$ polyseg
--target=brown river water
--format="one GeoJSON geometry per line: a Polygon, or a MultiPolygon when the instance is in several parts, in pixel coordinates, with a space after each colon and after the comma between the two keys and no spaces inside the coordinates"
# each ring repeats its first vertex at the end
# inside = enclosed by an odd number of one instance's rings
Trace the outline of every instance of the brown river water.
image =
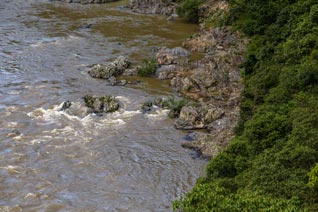
{"type": "Polygon", "coordinates": [[[142,83],[135,87],[111,87],[104,81],[91,78],[87,73],[87,66],[112,60],[120,55],[124,55],[134,62],[151,56],[153,47],[160,46],[177,46],[190,34],[198,31],[196,26],[178,22],[171,22],[160,16],[134,14],[121,6],[128,2],[97,5],[66,4],[41,0],[0,0],[0,211],[39,211],[43,212],[64,211],[139,211],[171,211],[171,202],[189,191],[203,171],[206,162],[196,157],[195,153],[179,146],[186,132],[174,130],[173,121],[167,118],[167,111],[159,109],[150,114],[143,114],[139,109],[142,103],[157,96],[168,97],[172,91],[165,83],[152,79],[141,79],[142,83]],[[88,115],[83,111],[82,97],[87,94],[101,95],[115,95],[122,104],[121,111],[101,116],[92,114],[88,115]],[[74,103],[68,112],[59,110],[62,102],[68,100],[74,103]]]}

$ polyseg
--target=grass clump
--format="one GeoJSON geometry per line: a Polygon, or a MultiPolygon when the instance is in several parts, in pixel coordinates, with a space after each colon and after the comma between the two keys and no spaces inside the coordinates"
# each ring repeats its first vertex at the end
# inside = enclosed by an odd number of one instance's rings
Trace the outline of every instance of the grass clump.
{"type": "Polygon", "coordinates": [[[148,60],[144,60],[142,63],[137,69],[138,76],[147,77],[153,76],[155,73],[158,66],[158,64],[156,60],[154,59],[150,59],[148,60]]]}
{"type": "Polygon", "coordinates": [[[179,117],[179,116],[181,109],[185,106],[196,106],[196,103],[187,99],[183,98],[181,99],[177,99],[173,97],[171,97],[168,99],[163,101],[162,104],[163,108],[169,109],[170,111],[168,115],[171,118],[175,118],[179,117]]]}

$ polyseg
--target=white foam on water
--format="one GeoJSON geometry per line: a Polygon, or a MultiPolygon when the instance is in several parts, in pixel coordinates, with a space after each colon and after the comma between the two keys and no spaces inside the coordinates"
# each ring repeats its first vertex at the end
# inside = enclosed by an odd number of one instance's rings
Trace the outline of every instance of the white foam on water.
{"type": "Polygon", "coordinates": [[[123,112],[119,111],[112,113],[110,116],[114,118],[129,118],[142,113],[141,112],[140,110],[134,111],[128,111],[124,110],[123,112]]]}
{"type": "Polygon", "coordinates": [[[24,140],[24,134],[19,134],[21,135],[18,135],[12,138],[12,139],[16,141],[20,141],[24,140]]]}
{"type": "Polygon", "coordinates": [[[8,122],[7,125],[7,127],[11,128],[15,128],[18,124],[17,122],[8,122]]]}
{"type": "Polygon", "coordinates": [[[124,125],[126,122],[122,119],[105,119],[100,122],[104,123],[105,124],[101,125],[98,126],[102,126],[104,129],[105,125],[116,125],[116,127],[122,125],[124,125]]]}
{"type": "Polygon", "coordinates": [[[14,112],[18,111],[18,107],[12,106],[8,107],[7,106],[5,110],[8,112],[14,112]]]}
{"type": "Polygon", "coordinates": [[[81,38],[76,36],[70,35],[66,37],[57,37],[49,38],[45,38],[40,41],[30,45],[31,47],[36,48],[37,48],[49,45],[64,45],[66,41],[67,42],[74,41],[79,39],[81,38]]]}
{"type": "MultiPolygon", "coordinates": [[[[62,118],[64,119],[65,118],[71,121],[77,121],[77,122],[82,120],[81,118],[75,115],[71,115],[61,110],[63,103],[59,104],[61,105],[56,105],[51,108],[48,109],[38,108],[31,112],[27,113],[28,116],[39,120],[44,121],[48,124],[55,123],[58,119],[62,118]]],[[[41,124],[46,124],[44,123],[43,123],[41,124]]]]}
{"type": "Polygon", "coordinates": [[[116,99],[118,99],[125,104],[130,104],[131,102],[132,101],[128,98],[123,96],[116,96],[116,99]]]}
{"type": "MultiPolygon", "coordinates": [[[[37,125],[47,125],[54,124],[55,129],[43,132],[44,134],[49,135],[53,135],[60,138],[68,137],[77,138],[82,141],[90,141],[91,137],[99,134],[100,130],[122,127],[126,124],[128,120],[137,115],[142,113],[140,110],[132,111],[123,110],[123,109],[113,113],[107,113],[100,116],[93,113],[87,115],[87,108],[80,102],[72,102],[71,107],[67,109],[62,111],[63,103],[56,105],[49,109],[45,109],[41,107],[34,110],[26,114],[37,121],[37,125]]],[[[32,140],[33,144],[45,141],[51,139],[51,137],[43,137],[43,136],[36,140],[32,140]]]]}
{"type": "Polygon", "coordinates": [[[22,93],[24,91],[8,91],[7,94],[10,95],[17,95],[22,93]]]}
{"type": "Polygon", "coordinates": [[[41,139],[34,139],[29,142],[33,145],[35,144],[39,144],[45,142],[45,140],[41,139]]]}
{"type": "Polygon", "coordinates": [[[145,117],[149,119],[154,120],[166,119],[170,110],[164,109],[158,109],[160,110],[156,110],[155,113],[153,113],[145,114],[145,117]]]}

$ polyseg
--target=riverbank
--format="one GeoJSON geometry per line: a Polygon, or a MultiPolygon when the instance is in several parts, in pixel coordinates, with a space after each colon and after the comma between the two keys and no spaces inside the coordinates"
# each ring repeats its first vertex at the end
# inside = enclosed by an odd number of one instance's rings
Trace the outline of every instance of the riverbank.
{"type": "MultiPolygon", "coordinates": [[[[317,211],[318,207],[317,199],[318,191],[317,124],[318,120],[317,103],[318,71],[317,56],[318,48],[317,41],[318,5],[316,1],[288,1],[276,2],[266,1],[252,2],[240,0],[231,2],[230,8],[225,1],[209,0],[205,1],[181,1],[180,13],[188,20],[197,21],[204,17],[204,24],[213,22],[219,17],[228,12],[222,24],[227,23],[240,30],[250,41],[245,55],[238,60],[230,60],[229,64],[237,65],[241,62],[242,74],[244,78],[244,88],[228,82],[228,88],[234,87],[239,92],[228,92],[233,95],[235,100],[241,100],[236,105],[241,103],[239,123],[236,128],[236,134],[227,134],[229,138],[234,138],[227,147],[210,162],[207,168],[207,176],[199,180],[193,190],[182,199],[174,203],[174,208],[185,212],[200,211],[317,211]],[[241,92],[241,99],[234,97],[241,92]]],[[[194,77],[195,73],[190,73],[197,68],[196,65],[174,82],[183,82],[180,86],[175,86],[183,95],[198,99],[205,97],[202,93],[206,77],[211,75],[198,74],[204,78],[194,77]],[[192,89],[197,92],[186,92],[192,89]]],[[[181,110],[179,120],[183,118],[186,123],[196,123],[192,126],[204,126],[201,112],[189,107],[186,111],[181,110]],[[192,118],[186,119],[189,114],[192,118]]],[[[201,39],[207,33],[200,31],[198,41],[194,39],[193,49],[201,48],[201,39]]],[[[221,49],[231,50],[221,45],[211,45],[213,53],[221,49]]],[[[213,33],[207,41],[214,41],[215,37],[213,33]]],[[[212,134],[210,140],[216,140],[217,135],[212,134]]],[[[215,33],[220,28],[209,29],[215,33]]],[[[238,48],[238,55],[245,52],[238,48]]],[[[213,61],[216,55],[212,53],[213,57],[208,60],[213,61]]],[[[217,109],[217,117],[222,117],[217,109]]],[[[230,28],[221,28],[228,32],[230,28]]],[[[185,42],[185,47],[192,47],[185,42]]],[[[235,43],[241,43],[235,38],[235,43]]],[[[229,35],[224,32],[223,37],[229,35]]],[[[211,92],[208,97],[214,96],[211,92]]],[[[211,101],[215,104],[220,101],[211,101]]],[[[224,81],[232,82],[228,79],[224,81]]]]}
{"type": "MultiPolygon", "coordinates": [[[[163,80],[169,80],[172,88],[181,96],[195,102],[195,104],[186,104],[181,107],[178,112],[174,115],[176,129],[185,130],[189,132],[187,138],[182,144],[183,147],[191,148],[195,150],[205,157],[214,157],[225,147],[234,136],[234,129],[238,122],[239,117],[240,97],[243,87],[239,66],[242,62],[246,49],[247,40],[241,36],[238,32],[233,32],[230,27],[208,27],[201,25],[199,32],[187,39],[182,43],[182,47],[177,47],[170,49],[166,47],[159,47],[155,55],[155,58],[159,66],[155,74],[156,78],[163,80]]],[[[155,14],[159,14],[168,16],[170,20],[177,17],[176,12],[177,4],[172,1],[163,1],[153,0],[135,1],[133,0],[128,7],[133,11],[138,13],[155,14]]],[[[222,14],[224,12],[228,11],[228,5],[223,1],[211,1],[200,8],[200,17],[207,17],[212,13],[222,14]]],[[[115,78],[114,85],[118,82],[115,78]]]]}
{"type": "MultiPolygon", "coordinates": [[[[174,90],[184,97],[195,101],[198,104],[192,105],[186,105],[181,109],[180,114],[176,117],[175,126],[179,129],[190,130],[188,137],[188,141],[183,142],[182,146],[194,149],[204,156],[209,157],[215,157],[229,142],[234,136],[234,129],[237,124],[239,116],[240,97],[243,87],[239,66],[243,59],[246,49],[247,40],[241,36],[238,32],[233,32],[230,27],[208,28],[202,25],[200,31],[183,42],[182,47],[189,51],[189,54],[185,56],[176,50],[162,49],[157,53],[156,58],[160,66],[156,75],[158,79],[170,80],[170,84],[174,90]],[[194,55],[198,55],[200,59],[196,59],[194,55]]],[[[161,11],[157,11],[152,9],[164,7],[170,3],[162,3],[155,1],[132,1],[130,7],[137,11],[162,14],[161,11]]],[[[228,9],[227,5],[222,1],[213,1],[212,5],[204,5],[200,13],[205,16],[215,11],[224,11],[228,9]]]]}

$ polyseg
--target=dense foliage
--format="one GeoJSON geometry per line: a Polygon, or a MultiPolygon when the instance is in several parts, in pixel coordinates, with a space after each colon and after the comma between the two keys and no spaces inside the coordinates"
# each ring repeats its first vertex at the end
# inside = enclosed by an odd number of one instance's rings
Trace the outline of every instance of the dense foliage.
{"type": "Polygon", "coordinates": [[[179,7],[177,7],[177,12],[179,16],[183,17],[187,21],[195,23],[199,21],[199,12],[198,12],[200,4],[201,4],[207,0],[179,0],[179,7]]]}
{"type": "Polygon", "coordinates": [[[242,97],[241,110],[241,119],[236,131],[237,136],[226,149],[210,162],[207,168],[207,176],[199,180],[193,190],[183,199],[174,203],[175,209],[185,211],[304,211],[318,211],[318,86],[318,0],[230,0],[231,9],[227,22],[246,34],[251,39],[242,69],[245,87],[242,97]]]}
{"type": "Polygon", "coordinates": [[[151,59],[149,60],[144,60],[141,65],[137,67],[137,72],[138,76],[147,77],[149,77],[155,74],[156,70],[156,69],[158,66],[158,64],[156,60],[155,59],[151,59]]]}

